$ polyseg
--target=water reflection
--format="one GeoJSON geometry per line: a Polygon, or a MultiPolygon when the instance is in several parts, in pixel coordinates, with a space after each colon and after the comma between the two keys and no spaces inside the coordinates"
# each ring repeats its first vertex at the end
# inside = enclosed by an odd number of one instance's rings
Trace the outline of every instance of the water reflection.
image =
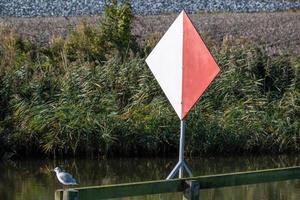
{"type": "MultiPolygon", "coordinates": [[[[10,161],[0,164],[0,200],[21,200],[25,199],[36,200],[50,200],[54,199],[54,191],[61,187],[54,175],[50,170],[59,165],[74,175],[80,182],[81,186],[110,184],[141,181],[151,180],[164,179],[172,169],[176,163],[176,159],[141,159],[133,158],[127,159],[122,158],[118,159],[91,159],[69,160],[42,160],[10,161]]],[[[300,156],[290,155],[283,155],[279,156],[234,157],[226,157],[194,158],[187,161],[195,176],[213,174],[264,169],[293,166],[299,165],[300,156]]],[[[247,200],[258,199],[283,199],[296,200],[300,199],[300,180],[277,182],[272,183],[252,185],[206,190],[200,192],[201,199],[210,200],[227,199],[238,200],[243,199],[247,200]]],[[[164,194],[144,197],[124,198],[122,199],[134,199],[138,200],[153,199],[182,199],[180,194],[164,194]]]]}

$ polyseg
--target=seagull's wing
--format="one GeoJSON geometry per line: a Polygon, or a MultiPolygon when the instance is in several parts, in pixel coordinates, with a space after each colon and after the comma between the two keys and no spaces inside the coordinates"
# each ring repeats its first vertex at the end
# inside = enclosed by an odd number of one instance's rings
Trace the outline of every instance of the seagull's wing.
{"type": "Polygon", "coordinates": [[[70,174],[66,172],[63,172],[59,174],[59,178],[66,184],[77,184],[77,182],[75,178],[72,178],[74,177],[70,174]]]}

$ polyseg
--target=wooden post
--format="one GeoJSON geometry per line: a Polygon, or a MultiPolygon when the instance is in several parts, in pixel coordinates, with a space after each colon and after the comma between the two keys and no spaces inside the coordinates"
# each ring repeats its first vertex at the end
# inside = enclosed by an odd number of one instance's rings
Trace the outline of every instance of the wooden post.
{"type": "Polygon", "coordinates": [[[199,185],[198,181],[190,180],[186,181],[185,180],[186,186],[187,188],[184,190],[183,195],[183,200],[199,200],[200,196],[200,183],[199,185]]]}
{"type": "Polygon", "coordinates": [[[77,190],[71,189],[68,189],[64,190],[57,190],[55,193],[55,200],[79,200],[79,192],[77,190]]]}
{"type": "Polygon", "coordinates": [[[55,200],[63,200],[63,190],[56,190],[55,193],[55,200]]]}

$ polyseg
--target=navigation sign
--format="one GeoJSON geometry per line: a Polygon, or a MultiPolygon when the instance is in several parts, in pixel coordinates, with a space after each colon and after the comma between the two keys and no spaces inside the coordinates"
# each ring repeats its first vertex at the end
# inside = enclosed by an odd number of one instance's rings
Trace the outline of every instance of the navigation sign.
{"type": "Polygon", "coordinates": [[[188,113],[195,104],[199,98],[217,75],[220,70],[217,64],[197,31],[190,20],[185,11],[182,11],[147,58],[146,62],[157,80],[180,119],[184,119],[188,113]]]}

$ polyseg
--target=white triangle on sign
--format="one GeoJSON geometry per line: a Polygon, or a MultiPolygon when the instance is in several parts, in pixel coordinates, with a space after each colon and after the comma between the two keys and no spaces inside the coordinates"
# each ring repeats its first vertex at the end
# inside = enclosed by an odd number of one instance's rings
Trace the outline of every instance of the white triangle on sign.
{"type": "Polygon", "coordinates": [[[180,119],[181,116],[182,104],[182,76],[183,56],[182,52],[183,46],[183,13],[182,11],[173,23],[147,58],[146,62],[168,99],[175,110],[180,119]]]}

